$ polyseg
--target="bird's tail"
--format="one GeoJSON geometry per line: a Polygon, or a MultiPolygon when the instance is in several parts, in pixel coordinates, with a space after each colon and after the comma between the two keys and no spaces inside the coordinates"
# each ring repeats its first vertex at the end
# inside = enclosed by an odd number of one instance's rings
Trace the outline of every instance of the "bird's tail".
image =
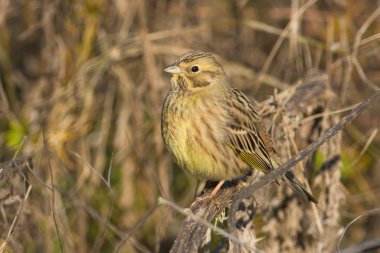
{"type": "MultiPolygon", "coordinates": [[[[287,171],[284,176],[285,180],[292,189],[296,194],[298,196],[307,203],[310,202],[314,202],[315,204],[319,204],[317,200],[312,194],[307,191],[301,183],[295,176],[292,171],[287,171]]],[[[280,159],[276,158],[272,158],[271,161],[272,165],[275,169],[279,167],[281,163],[280,159]]]]}
{"type": "Polygon", "coordinates": [[[299,197],[303,199],[307,202],[310,201],[316,203],[314,204],[318,204],[318,202],[316,198],[304,188],[301,183],[290,170],[284,174],[286,180],[289,184],[289,185],[292,189],[299,197]]]}

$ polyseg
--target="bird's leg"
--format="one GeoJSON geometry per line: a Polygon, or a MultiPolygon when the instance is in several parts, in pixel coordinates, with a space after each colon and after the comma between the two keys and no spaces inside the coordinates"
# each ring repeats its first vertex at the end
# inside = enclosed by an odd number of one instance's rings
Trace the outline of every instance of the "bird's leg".
{"type": "Polygon", "coordinates": [[[214,197],[219,190],[222,186],[224,184],[225,180],[223,180],[219,181],[219,182],[213,190],[210,195],[210,197],[214,197]]]}
{"type": "Polygon", "coordinates": [[[201,181],[197,180],[197,184],[195,193],[194,194],[194,198],[195,198],[201,195],[206,185],[206,181],[201,181]]]}
{"type": "Polygon", "coordinates": [[[196,198],[196,201],[200,201],[211,200],[215,197],[216,194],[222,186],[225,181],[226,180],[221,180],[223,181],[219,181],[218,183],[212,191],[211,193],[207,195],[203,195],[196,198]]]}

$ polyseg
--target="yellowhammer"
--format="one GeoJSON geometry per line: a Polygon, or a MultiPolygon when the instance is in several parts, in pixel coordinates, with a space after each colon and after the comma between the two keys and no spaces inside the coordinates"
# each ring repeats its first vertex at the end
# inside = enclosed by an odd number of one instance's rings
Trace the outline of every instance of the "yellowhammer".
{"type": "MultiPolygon", "coordinates": [[[[166,97],[162,111],[161,131],[165,145],[177,163],[200,179],[207,180],[221,181],[218,188],[227,180],[235,179],[249,174],[252,168],[267,173],[278,167],[280,163],[270,136],[261,122],[254,103],[247,98],[242,92],[232,87],[222,67],[211,54],[199,51],[191,51],[178,58],[174,64],[164,70],[172,74],[170,89],[166,97]]],[[[295,192],[304,199],[317,203],[316,199],[309,193],[295,177],[292,172],[286,172],[285,178],[295,192]]]]}

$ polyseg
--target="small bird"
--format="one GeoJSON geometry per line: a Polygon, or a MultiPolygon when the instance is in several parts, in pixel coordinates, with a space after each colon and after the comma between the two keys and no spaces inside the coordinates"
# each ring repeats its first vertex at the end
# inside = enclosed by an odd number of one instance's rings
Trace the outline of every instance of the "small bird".
{"type": "MultiPolygon", "coordinates": [[[[172,75],[170,82],[170,88],[163,105],[161,119],[161,130],[164,143],[177,164],[190,172],[199,179],[204,180],[221,181],[211,194],[213,195],[221,187],[224,181],[240,178],[251,173],[252,168],[267,174],[281,164],[273,145],[271,138],[261,121],[254,102],[250,101],[242,92],[232,87],[226,73],[212,54],[199,51],[190,51],[181,56],[171,65],[164,70],[172,75]]],[[[308,192],[296,178],[292,172],[286,172],[284,177],[296,194],[305,200],[317,203],[316,199],[308,192]]]]}

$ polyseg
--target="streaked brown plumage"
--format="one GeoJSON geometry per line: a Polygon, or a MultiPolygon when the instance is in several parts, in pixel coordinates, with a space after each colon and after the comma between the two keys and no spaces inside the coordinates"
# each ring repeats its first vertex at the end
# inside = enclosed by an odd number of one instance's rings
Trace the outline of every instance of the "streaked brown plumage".
{"type": "MultiPolygon", "coordinates": [[[[175,160],[179,165],[192,173],[197,177],[204,180],[226,180],[235,179],[248,174],[252,168],[268,173],[279,166],[280,162],[273,146],[271,138],[261,122],[254,103],[247,98],[243,93],[236,89],[232,88],[222,67],[211,54],[198,51],[191,51],[178,58],[174,64],[164,70],[172,74],[170,89],[167,95],[163,106],[161,127],[164,143],[175,160]]],[[[305,190],[299,181],[294,177],[293,173],[287,172],[285,177],[297,194],[310,201],[317,202],[313,196],[305,190]]]]}

